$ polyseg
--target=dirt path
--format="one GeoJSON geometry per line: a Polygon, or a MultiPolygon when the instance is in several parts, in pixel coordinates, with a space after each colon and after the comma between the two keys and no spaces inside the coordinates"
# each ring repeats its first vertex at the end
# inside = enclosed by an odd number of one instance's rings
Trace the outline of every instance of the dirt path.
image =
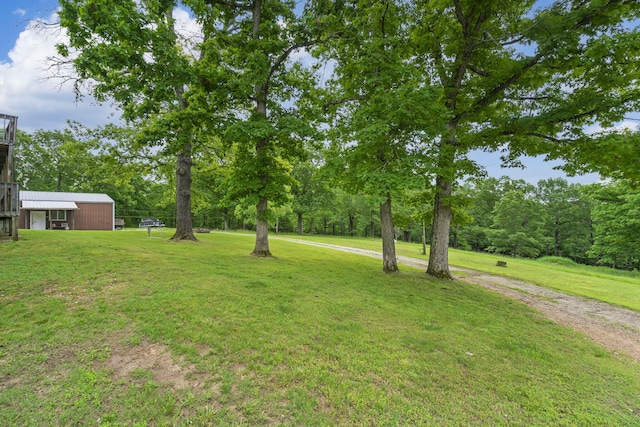
{"type": "MultiPolygon", "coordinates": [[[[636,362],[640,362],[640,313],[595,300],[568,295],[535,285],[500,276],[496,276],[473,270],[451,267],[451,271],[457,279],[478,285],[519,301],[545,314],[549,319],[583,333],[599,344],[614,352],[629,354],[636,362]]],[[[280,240],[354,253],[381,259],[380,252],[330,244],[276,237],[280,240]]],[[[427,260],[398,256],[398,262],[405,265],[427,269],[427,260]]]]}

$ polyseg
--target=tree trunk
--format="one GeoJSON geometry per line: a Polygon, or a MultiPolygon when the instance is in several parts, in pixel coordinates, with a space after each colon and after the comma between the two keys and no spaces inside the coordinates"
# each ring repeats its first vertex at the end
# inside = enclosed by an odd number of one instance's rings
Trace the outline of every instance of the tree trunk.
{"type": "Polygon", "coordinates": [[[422,223],[422,254],[425,255],[427,254],[426,249],[426,225],[424,220],[422,223]]]}
{"type": "Polygon", "coordinates": [[[184,145],[184,150],[177,155],[176,182],[176,229],[175,233],[170,240],[177,241],[186,240],[197,241],[193,233],[191,206],[191,190],[192,178],[191,169],[192,163],[191,144],[190,142],[184,145]]]}
{"type": "Polygon", "coordinates": [[[256,206],[256,210],[257,214],[256,219],[256,240],[255,247],[251,255],[259,257],[270,257],[272,255],[269,249],[268,234],[268,225],[267,216],[268,202],[265,196],[256,206]]]}
{"type": "Polygon", "coordinates": [[[227,208],[225,208],[223,213],[224,227],[224,231],[228,231],[230,229],[229,220],[229,213],[227,208]]]}
{"type": "MultiPolygon", "coordinates": [[[[266,196],[261,196],[260,200],[256,206],[256,242],[252,255],[260,257],[270,257],[272,255],[269,249],[268,236],[269,225],[267,216],[268,200],[266,196]]],[[[260,116],[267,117],[267,107],[268,85],[257,83],[254,86],[254,93],[256,105],[256,113],[260,116]]],[[[260,37],[259,32],[261,20],[262,4],[262,0],[254,0],[253,5],[252,15],[253,21],[253,31],[252,38],[257,41],[260,37]]],[[[264,158],[268,155],[267,151],[268,141],[265,139],[261,139],[255,143],[257,163],[262,168],[264,158]]],[[[269,179],[267,170],[263,170],[262,183],[264,189],[269,179]]]]}
{"type": "MultiPolygon", "coordinates": [[[[267,214],[268,204],[268,197],[262,196],[259,203],[256,206],[256,245],[251,255],[263,257],[270,257],[271,255],[268,242],[268,233],[269,227],[267,214]]],[[[261,140],[256,145],[256,156],[258,160],[258,164],[263,164],[262,160],[266,155],[267,141],[261,140]]],[[[258,112],[266,115],[266,103],[258,99],[258,112]]],[[[265,172],[262,179],[265,188],[269,179],[265,172]]]]}
{"type": "Polygon", "coordinates": [[[372,218],[372,220],[370,222],[370,236],[371,238],[375,238],[375,232],[376,226],[375,228],[375,223],[372,218]]]}
{"type": "Polygon", "coordinates": [[[391,204],[391,198],[390,193],[387,193],[386,201],[380,204],[380,214],[381,232],[383,247],[383,271],[387,273],[399,272],[397,263],[395,247],[395,235],[393,223],[391,204]]]}
{"type": "Polygon", "coordinates": [[[452,279],[448,264],[448,251],[450,227],[452,219],[452,210],[449,199],[452,193],[452,181],[442,176],[436,177],[436,193],[434,205],[434,213],[432,229],[429,262],[427,270],[427,274],[440,278],[447,279],[452,279]]]}
{"type": "Polygon", "coordinates": [[[297,216],[297,234],[302,235],[303,233],[303,215],[302,213],[298,213],[297,216]]]}
{"type": "MultiPolygon", "coordinates": [[[[184,142],[177,156],[176,179],[176,231],[170,240],[177,241],[186,240],[197,241],[193,233],[193,228],[191,208],[192,162],[192,140],[193,136],[191,125],[186,125],[178,130],[178,142],[184,142]]],[[[182,110],[187,110],[189,104],[187,99],[184,95],[184,87],[181,85],[176,85],[174,89],[176,97],[180,105],[182,110]]],[[[173,36],[177,38],[177,34],[174,27],[175,23],[172,16],[172,8],[169,4],[165,4],[162,12],[170,23],[173,32],[173,36]]]]}

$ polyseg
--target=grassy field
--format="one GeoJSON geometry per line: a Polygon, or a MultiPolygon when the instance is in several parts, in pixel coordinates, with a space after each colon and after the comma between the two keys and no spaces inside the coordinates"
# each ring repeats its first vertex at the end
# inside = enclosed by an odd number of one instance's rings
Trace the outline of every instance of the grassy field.
{"type": "MultiPolygon", "coordinates": [[[[450,265],[501,275],[558,290],[565,293],[592,298],[640,311],[640,274],[636,272],[617,271],[610,268],[562,264],[501,256],[497,255],[450,249],[449,254],[450,265]],[[498,260],[507,261],[507,268],[496,266],[498,260]]],[[[366,249],[381,251],[381,243],[380,239],[342,238],[323,236],[305,236],[288,235],[287,238],[297,238],[366,249]]],[[[397,255],[427,260],[426,256],[422,255],[422,245],[403,242],[396,242],[397,255]]]]}
{"type": "Polygon", "coordinates": [[[578,334],[547,321],[523,305],[467,283],[430,280],[421,270],[405,267],[401,275],[382,275],[379,260],[282,241],[272,240],[273,259],[252,259],[253,239],[240,234],[202,234],[198,243],[170,243],[167,230],[147,236],[145,232],[79,232],[23,231],[19,242],[0,243],[0,426],[137,425],[559,425],[640,425],[640,369],[631,360],[615,357],[578,334]]]}

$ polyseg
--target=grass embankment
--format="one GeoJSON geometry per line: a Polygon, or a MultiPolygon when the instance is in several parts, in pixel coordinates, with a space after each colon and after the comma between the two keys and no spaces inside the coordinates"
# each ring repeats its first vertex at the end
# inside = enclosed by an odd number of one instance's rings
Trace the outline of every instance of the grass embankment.
{"type": "Polygon", "coordinates": [[[197,235],[202,241],[176,244],[143,232],[53,232],[23,231],[19,242],[1,243],[0,314],[0,425],[265,425],[640,425],[640,374],[637,364],[614,357],[582,336],[543,319],[523,305],[477,287],[428,279],[421,270],[405,268],[402,275],[383,275],[375,259],[274,240],[270,243],[276,259],[249,258],[253,239],[231,234],[197,235]]]}
{"type": "MultiPolygon", "coordinates": [[[[449,259],[451,266],[467,268],[513,278],[571,294],[595,299],[640,311],[640,275],[636,272],[623,272],[604,267],[597,267],[555,262],[551,259],[547,261],[515,258],[483,253],[449,249],[449,259]],[[507,267],[497,267],[497,260],[507,261],[507,267]]],[[[288,235],[287,238],[296,238],[352,247],[381,251],[381,243],[380,239],[342,238],[323,236],[304,236],[288,235]]],[[[422,246],[414,243],[396,242],[397,255],[423,259],[428,258],[421,254],[422,246]]]]}

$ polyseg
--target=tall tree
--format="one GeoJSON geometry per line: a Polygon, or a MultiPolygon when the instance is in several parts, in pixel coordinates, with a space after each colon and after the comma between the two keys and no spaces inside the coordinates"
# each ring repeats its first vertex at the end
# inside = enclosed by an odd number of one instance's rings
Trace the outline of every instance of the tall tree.
{"type": "Polygon", "coordinates": [[[488,235],[491,245],[488,250],[492,252],[508,254],[514,256],[537,257],[544,246],[544,236],[541,231],[543,224],[542,205],[535,197],[533,185],[515,181],[511,189],[507,189],[500,200],[496,202],[492,213],[493,223],[488,235]]]}
{"type": "Polygon", "coordinates": [[[338,173],[350,191],[360,192],[377,198],[383,247],[383,272],[398,272],[395,250],[395,236],[392,212],[393,196],[412,183],[418,187],[423,181],[421,166],[426,163],[418,157],[419,136],[438,123],[442,117],[436,101],[441,93],[430,86],[412,63],[412,51],[408,49],[407,10],[405,3],[390,0],[335,3],[332,8],[336,20],[334,32],[340,35],[323,46],[322,54],[335,64],[334,77],[328,84],[332,98],[325,104],[332,114],[332,146],[329,163],[338,173]]]}
{"type": "Polygon", "coordinates": [[[584,259],[587,251],[591,245],[590,237],[592,232],[591,227],[591,213],[589,200],[582,196],[581,186],[577,184],[570,184],[564,179],[558,178],[539,181],[537,185],[536,196],[541,203],[545,221],[544,232],[551,242],[550,255],[584,259]]]}
{"type": "Polygon", "coordinates": [[[69,129],[52,131],[38,130],[31,134],[19,131],[16,149],[16,166],[17,178],[24,190],[49,191],[87,191],[93,177],[97,175],[96,166],[96,157],[91,151],[98,148],[94,141],[81,140],[69,129]]]}
{"type": "Polygon", "coordinates": [[[208,38],[213,41],[206,49],[207,54],[215,55],[219,50],[225,58],[225,77],[233,85],[231,95],[239,111],[236,122],[226,130],[225,139],[235,145],[233,170],[231,174],[232,194],[237,198],[252,203],[256,210],[256,239],[253,256],[271,256],[268,239],[269,223],[269,203],[284,204],[289,198],[289,189],[295,182],[290,175],[294,159],[304,156],[304,150],[311,128],[308,118],[303,115],[296,103],[304,93],[311,89],[315,81],[312,73],[294,58],[294,54],[317,42],[317,38],[305,24],[307,15],[295,13],[295,2],[288,0],[261,0],[230,2],[213,0],[212,3],[219,3],[225,14],[225,22],[231,22],[231,31],[221,32],[215,27],[208,28],[208,38]]]}
{"type": "Polygon", "coordinates": [[[500,179],[490,177],[486,178],[476,178],[468,180],[460,189],[461,192],[473,200],[468,209],[468,214],[473,220],[471,224],[468,224],[459,232],[468,243],[471,249],[475,251],[483,251],[490,245],[487,234],[493,223],[493,210],[495,205],[499,200],[504,192],[503,189],[505,182],[508,178],[504,177],[500,179]]]}
{"type": "Polygon", "coordinates": [[[603,185],[593,185],[591,193],[595,201],[593,209],[594,237],[594,243],[589,252],[590,256],[597,259],[598,263],[611,266],[613,268],[638,268],[640,260],[640,190],[624,180],[603,185]]]}
{"type": "Polygon", "coordinates": [[[566,156],[575,141],[585,139],[585,125],[596,123],[607,126],[622,118],[625,112],[637,110],[640,96],[638,29],[626,23],[638,17],[640,3],[630,0],[576,0],[558,1],[537,10],[533,0],[491,0],[480,2],[472,0],[415,1],[414,39],[417,58],[429,81],[437,81],[444,91],[443,104],[450,113],[447,129],[433,144],[437,159],[436,192],[428,273],[438,277],[449,278],[448,259],[449,234],[452,215],[450,200],[453,182],[469,169],[465,169],[468,151],[479,148],[487,151],[504,150],[503,161],[514,163],[521,154],[560,154],[557,147],[562,146],[566,156]]]}
{"type": "Polygon", "coordinates": [[[309,161],[296,163],[291,174],[296,181],[291,190],[292,196],[292,211],[296,214],[297,224],[297,234],[303,234],[303,222],[304,214],[313,217],[315,213],[327,207],[327,203],[331,200],[332,195],[325,185],[318,173],[319,169],[313,162],[309,161]]]}
{"type": "MultiPolygon", "coordinates": [[[[78,76],[74,77],[79,95],[83,84],[100,102],[111,98],[122,107],[126,119],[139,123],[147,131],[141,134],[148,144],[161,146],[166,152],[176,155],[176,231],[172,240],[195,240],[192,229],[191,204],[191,172],[193,143],[202,113],[190,107],[189,95],[202,81],[194,66],[199,60],[189,39],[181,37],[177,30],[174,15],[177,0],[144,0],[140,1],[120,0],[101,2],[90,0],[60,0],[60,26],[68,30],[69,43],[58,45],[59,65],[72,64],[78,76]]],[[[198,33],[191,40],[199,40],[198,33]]],[[[209,14],[214,12],[203,7],[209,14]]]]}

